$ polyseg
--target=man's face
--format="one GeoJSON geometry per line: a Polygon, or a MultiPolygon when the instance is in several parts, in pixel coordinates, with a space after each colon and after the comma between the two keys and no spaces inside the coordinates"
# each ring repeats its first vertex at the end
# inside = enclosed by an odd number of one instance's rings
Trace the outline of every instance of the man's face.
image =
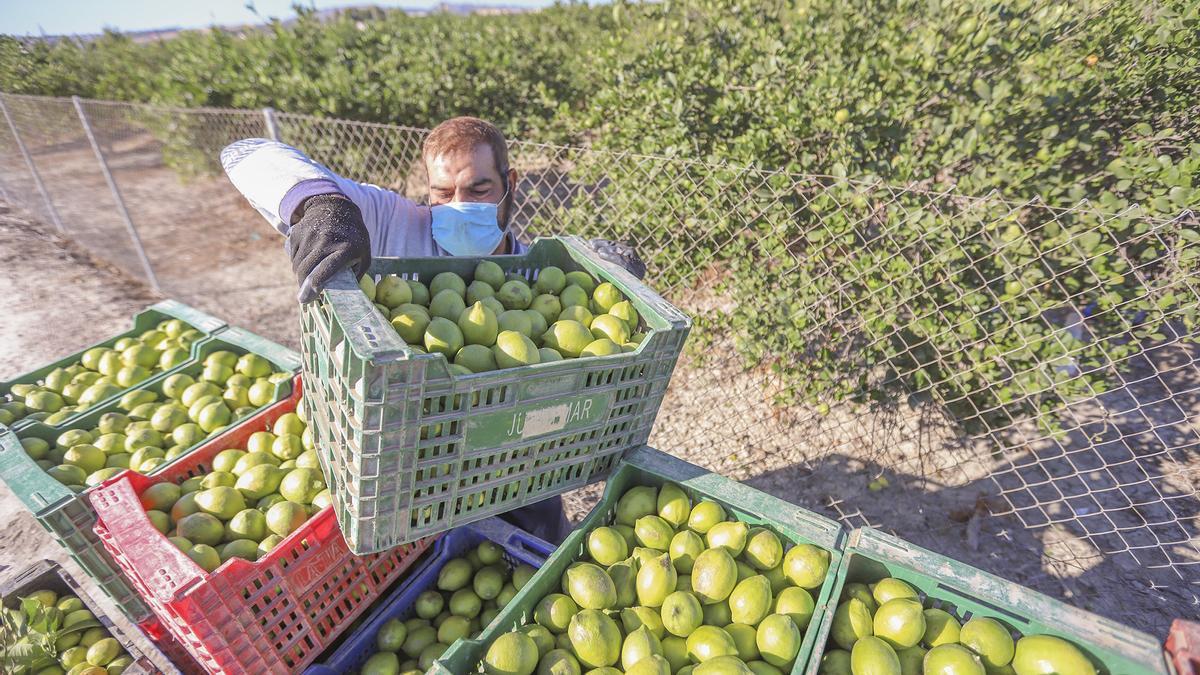
{"type": "Polygon", "coordinates": [[[478,145],[470,152],[454,152],[430,157],[427,161],[427,170],[429,178],[429,201],[432,206],[453,202],[476,202],[499,203],[504,195],[505,187],[498,170],[490,147],[486,145],[478,145]]]}

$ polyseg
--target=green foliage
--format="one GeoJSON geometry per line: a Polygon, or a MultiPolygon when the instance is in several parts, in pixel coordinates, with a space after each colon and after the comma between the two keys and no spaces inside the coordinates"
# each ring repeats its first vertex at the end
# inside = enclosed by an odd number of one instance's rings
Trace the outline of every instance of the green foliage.
{"type": "Polygon", "coordinates": [[[0,623],[0,664],[3,668],[2,672],[17,675],[27,675],[58,664],[55,642],[65,635],[103,625],[96,619],[76,622],[66,629],[61,628],[65,616],[58,608],[44,606],[36,597],[21,598],[19,608],[3,608],[0,623]]]}

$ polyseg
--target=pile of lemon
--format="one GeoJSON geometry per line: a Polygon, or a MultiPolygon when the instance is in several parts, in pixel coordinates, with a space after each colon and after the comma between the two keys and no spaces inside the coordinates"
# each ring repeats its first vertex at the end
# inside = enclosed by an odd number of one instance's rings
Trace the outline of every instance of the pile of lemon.
{"type": "Polygon", "coordinates": [[[202,372],[195,378],[185,373],[170,375],[162,382],[162,396],[150,389],[135,389],[124,394],[116,405],[120,412],[103,413],[91,429],[69,429],[56,436],[53,446],[42,438],[29,436],[19,439],[25,451],[49,475],[77,492],[99,484],[126,469],[148,474],[187,451],[198,443],[225,430],[232,423],[251,414],[274,399],[277,384],[292,379],[293,373],[274,370],[270,362],[255,354],[238,355],[229,351],[217,351],[207,355],[202,372]]]}
{"type": "Polygon", "coordinates": [[[1036,675],[1095,675],[1095,668],[1086,656],[1070,642],[1054,636],[1036,635],[1014,638],[1009,628],[993,618],[976,616],[961,624],[951,613],[939,608],[925,608],[917,590],[901,579],[887,577],[869,585],[858,583],[847,583],[832,621],[830,642],[820,664],[821,675],[1036,675]]]}
{"type": "Polygon", "coordinates": [[[476,266],[470,283],[454,272],[443,272],[434,276],[428,284],[386,274],[377,282],[368,276],[359,281],[361,289],[391,323],[399,336],[416,352],[444,354],[456,374],[471,374],[573,358],[606,356],[635,350],[646,335],[639,331],[640,316],[634,307],[612,283],[598,283],[584,271],[564,272],[554,265],[539,269],[531,286],[523,276],[505,274],[497,263],[483,260],[476,266]]]}
{"type": "Polygon", "coordinates": [[[532,577],[535,570],[525,563],[514,567],[504,560],[502,547],[486,539],[463,557],[451,559],[440,569],[434,588],[423,591],[416,599],[410,615],[403,620],[394,618],[385,623],[376,635],[377,652],[370,656],[360,671],[361,675],[411,675],[425,672],[458,639],[476,637],[515,596],[532,577]]]}
{"type": "Polygon", "coordinates": [[[210,470],[179,483],[161,482],[148,487],[139,496],[151,524],[206,572],[212,572],[224,562],[234,557],[253,561],[266,554],[323,508],[331,503],[331,495],[325,484],[301,404],[295,413],[280,415],[270,430],[256,432],[249,437],[245,448],[230,448],[217,453],[212,460],[210,470]]]}
{"type": "Polygon", "coordinates": [[[0,398],[0,424],[8,425],[25,418],[39,420],[52,425],[58,424],[73,414],[81,412],[156,374],[184,363],[189,359],[191,346],[205,335],[183,322],[176,319],[164,321],[134,337],[121,338],[111,347],[95,347],[84,352],[79,361],[54,369],[36,383],[14,384],[7,395],[0,398]]]}
{"type": "Polygon", "coordinates": [[[561,591],[541,597],[533,613],[533,623],[496,638],[489,647],[482,665],[492,675],[531,675],[536,672],[647,675],[757,675],[791,672],[814,611],[816,594],[828,576],[830,552],[808,543],[786,547],[776,532],[731,519],[719,503],[702,499],[694,503],[678,485],[667,483],[660,488],[641,486],[626,491],[617,503],[614,524],[594,529],[587,536],[586,556],[565,570],[561,591]]]}

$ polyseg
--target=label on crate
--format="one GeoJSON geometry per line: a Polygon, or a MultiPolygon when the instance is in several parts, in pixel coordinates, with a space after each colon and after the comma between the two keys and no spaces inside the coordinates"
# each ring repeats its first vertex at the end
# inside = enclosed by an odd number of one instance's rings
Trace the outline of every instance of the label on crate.
{"type": "Polygon", "coordinates": [[[527,440],[550,434],[589,427],[605,418],[612,404],[615,392],[610,391],[574,397],[549,403],[543,402],[526,405],[492,414],[473,417],[468,420],[466,434],[469,441],[476,441],[471,445],[476,446],[486,443],[498,445],[517,440],[527,440]]]}

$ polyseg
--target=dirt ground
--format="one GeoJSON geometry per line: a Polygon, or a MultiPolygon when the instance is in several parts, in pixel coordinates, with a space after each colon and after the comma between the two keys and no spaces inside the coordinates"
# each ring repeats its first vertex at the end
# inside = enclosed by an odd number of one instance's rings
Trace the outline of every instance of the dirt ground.
{"type": "MultiPolygon", "coordinates": [[[[699,364],[684,360],[677,370],[650,444],[853,527],[871,525],[1075,605],[1163,637],[1172,618],[1197,616],[1196,582],[1168,569],[1148,571],[1136,551],[1123,553],[1092,532],[1081,532],[1075,520],[1059,517],[1036,523],[1022,514],[998,516],[997,485],[988,475],[1006,471],[1025,485],[1028,477],[1018,466],[997,462],[962,444],[929,408],[907,402],[887,411],[864,411],[842,406],[822,415],[770,406],[770,378],[746,371],[733,361],[699,364]],[[871,490],[872,480],[885,476],[888,486],[871,490]]],[[[0,223],[0,379],[16,375],[124,329],[132,313],[161,297],[173,297],[297,349],[298,327],[293,281],[277,237],[222,178],[183,182],[155,158],[160,150],[144,138],[117,139],[110,163],[145,243],[163,292],[157,293],[144,282],[121,222],[111,217],[111,199],[88,160],[90,149],[79,144],[54,149],[55,161],[40,163],[48,184],[74,186],[51,195],[74,240],[118,263],[117,269],[88,256],[82,246],[51,234],[45,213],[1,212],[0,223]],[[82,207],[79,194],[93,195],[82,207]]],[[[19,567],[41,557],[67,559],[4,486],[0,486],[0,515],[8,524],[0,535],[0,567],[19,567]]],[[[567,495],[568,514],[578,521],[595,500],[600,485],[567,495]]],[[[1194,485],[1178,488],[1192,508],[1172,515],[1194,527],[1194,485]]],[[[7,191],[31,191],[9,176],[0,176],[7,191]]],[[[1194,541],[1186,536],[1181,551],[1194,550],[1194,541]]],[[[1195,412],[1190,409],[1179,424],[1188,425],[1195,412]]]]}

